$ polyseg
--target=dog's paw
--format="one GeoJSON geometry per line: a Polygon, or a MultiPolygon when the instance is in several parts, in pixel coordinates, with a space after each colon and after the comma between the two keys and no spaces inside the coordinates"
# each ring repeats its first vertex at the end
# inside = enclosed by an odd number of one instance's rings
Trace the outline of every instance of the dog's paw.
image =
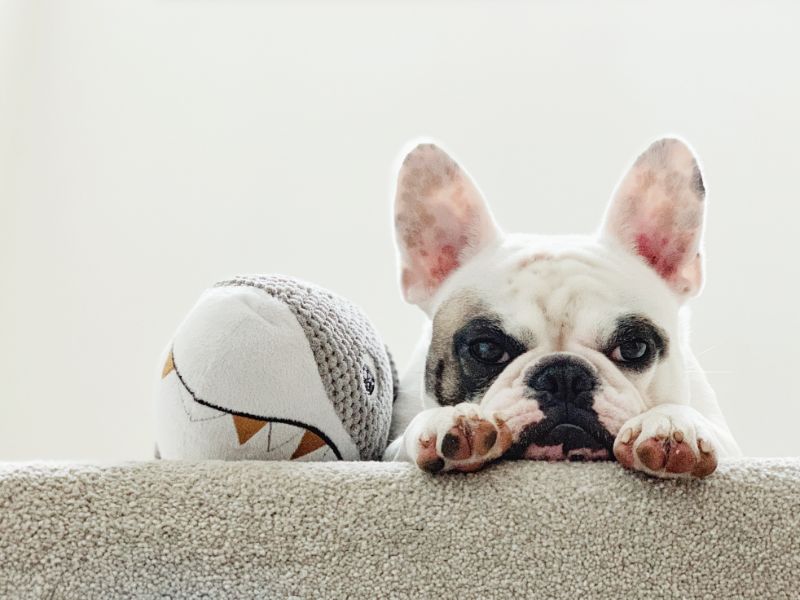
{"type": "Polygon", "coordinates": [[[504,421],[492,414],[484,415],[478,405],[470,403],[463,403],[458,405],[431,409],[417,415],[405,434],[406,451],[411,459],[419,468],[432,473],[447,471],[471,472],[479,469],[503,455],[511,445],[512,439],[511,433],[504,421]]]}
{"type": "Polygon", "coordinates": [[[690,407],[678,405],[661,405],[634,417],[623,425],[614,443],[614,454],[619,463],[627,468],[664,478],[692,477],[703,478],[714,472],[717,466],[717,443],[709,428],[704,425],[705,418],[690,407]]]}

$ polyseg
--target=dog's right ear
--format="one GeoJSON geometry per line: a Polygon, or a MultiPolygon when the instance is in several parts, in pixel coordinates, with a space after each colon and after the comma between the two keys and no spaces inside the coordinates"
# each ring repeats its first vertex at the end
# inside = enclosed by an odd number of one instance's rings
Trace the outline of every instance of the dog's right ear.
{"type": "Polygon", "coordinates": [[[402,291],[406,300],[427,310],[429,301],[446,278],[479,251],[499,238],[499,230],[481,194],[467,173],[446,153],[434,144],[427,143],[418,145],[406,155],[399,172],[395,204],[395,229],[400,261],[402,291]]]}

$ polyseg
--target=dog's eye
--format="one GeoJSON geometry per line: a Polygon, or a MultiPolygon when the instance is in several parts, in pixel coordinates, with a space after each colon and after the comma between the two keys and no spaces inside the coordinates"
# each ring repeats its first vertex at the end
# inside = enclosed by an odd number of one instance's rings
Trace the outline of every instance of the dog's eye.
{"type": "Polygon", "coordinates": [[[618,362],[629,363],[640,362],[648,358],[649,354],[649,344],[645,341],[641,339],[634,339],[623,342],[612,351],[611,358],[618,362]]]}
{"type": "Polygon", "coordinates": [[[482,339],[474,341],[469,345],[469,352],[474,359],[483,363],[495,365],[503,364],[509,361],[510,356],[503,346],[491,340],[482,339]]]}

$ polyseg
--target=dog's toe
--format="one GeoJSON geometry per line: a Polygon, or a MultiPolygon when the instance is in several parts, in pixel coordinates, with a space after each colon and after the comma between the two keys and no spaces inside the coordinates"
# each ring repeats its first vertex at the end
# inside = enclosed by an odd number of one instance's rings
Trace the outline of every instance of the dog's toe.
{"type": "Polygon", "coordinates": [[[498,434],[496,426],[485,419],[461,417],[456,424],[443,436],[441,446],[441,454],[449,460],[462,461],[472,458],[478,458],[486,456],[494,447],[498,438],[498,434]]]}
{"type": "Polygon", "coordinates": [[[451,428],[443,437],[441,445],[441,452],[444,457],[451,460],[464,460],[468,458],[472,455],[472,451],[469,433],[462,422],[451,428]]]}
{"type": "Polygon", "coordinates": [[[445,466],[445,461],[439,455],[436,448],[435,438],[425,437],[418,440],[418,451],[415,462],[420,469],[433,473],[441,471],[445,466]]]}
{"type": "Polygon", "coordinates": [[[696,458],[690,446],[684,441],[678,442],[670,442],[668,446],[668,454],[665,466],[667,472],[679,474],[692,472],[696,463],[696,458]]]}
{"type": "Polygon", "coordinates": [[[484,456],[492,450],[497,442],[498,434],[496,427],[491,423],[482,419],[473,429],[473,448],[475,453],[479,456],[484,456]]]}
{"type": "Polygon", "coordinates": [[[700,451],[700,455],[692,470],[692,475],[696,477],[705,477],[713,473],[717,467],[717,458],[713,446],[704,439],[697,440],[700,451]]]}
{"type": "Polygon", "coordinates": [[[629,427],[621,432],[613,448],[614,456],[619,463],[626,468],[633,469],[635,465],[635,460],[633,448],[635,442],[638,436],[638,432],[635,434],[629,427]]]}
{"type": "Polygon", "coordinates": [[[664,467],[667,461],[667,455],[664,441],[659,438],[648,438],[639,445],[636,451],[638,458],[644,466],[653,471],[661,471],[664,467]]]}

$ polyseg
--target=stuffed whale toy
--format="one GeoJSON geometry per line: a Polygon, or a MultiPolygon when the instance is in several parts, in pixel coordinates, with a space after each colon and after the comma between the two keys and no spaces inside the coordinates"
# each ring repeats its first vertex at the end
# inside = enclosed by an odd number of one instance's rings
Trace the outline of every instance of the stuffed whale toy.
{"type": "Polygon", "coordinates": [[[238,277],[219,283],[204,293],[180,326],[164,355],[156,396],[156,456],[165,459],[350,460],[380,460],[387,443],[393,401],[397,391],[397,378],[392,359],[369,320],[356,305],[318,286],[287,277],[272,275],[238,277]]]}

